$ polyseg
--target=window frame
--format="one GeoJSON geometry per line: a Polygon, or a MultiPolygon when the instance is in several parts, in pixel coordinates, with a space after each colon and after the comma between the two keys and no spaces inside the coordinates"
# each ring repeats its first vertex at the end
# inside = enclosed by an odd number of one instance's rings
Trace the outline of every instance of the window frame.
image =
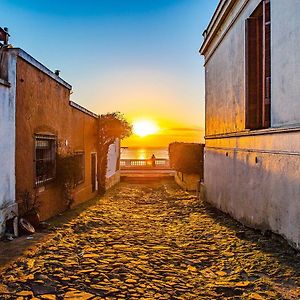
{"type": "Polygon", "coordinates": [[[46,184],[54,181],[56,177],[56,154],[57,156],[56,150],[57,144],[57,140],[56,136],[52,135],[35,134],[34,137],[34,182],[36,187],[42,186],[46,184]],[[45,141],[50,141],[51,143],[50,145],[51,149],[50,156],[51,156],[50,161],[52,161],[53,165],[52,175],[47,178],[40,180],[37,175],[37,163],[39,159],[37,157],[37,150],[38,150],[37,146],[37,142],[38,140],[45,141]]]}
{"type": "Polygon", "coordinates": [[[251,130],[267,129],[271,127],[271,21],[270,0],[262,0],[245,22],[245,128],[251,130]]]}
{"type": "Polygon", "coordinates": [[[77,186],[85,182],[85,153],[82,149],[82,151],[75,151],[74,154],[75,158],[77,156],[82,156],[82,161],[81,172],[82,170],[81,174],[82,176],[81,179],[76,183],[76,187],[77,186]]]}

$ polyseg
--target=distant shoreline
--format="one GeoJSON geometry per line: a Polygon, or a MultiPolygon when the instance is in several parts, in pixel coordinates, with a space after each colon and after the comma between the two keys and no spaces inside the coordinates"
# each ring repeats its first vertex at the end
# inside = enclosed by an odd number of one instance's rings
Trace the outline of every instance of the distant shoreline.
{"type": "Polygon", "coordinates": [[[122,147],[121,152],[121,159],[149,159],[154,154],[156,158],[167,159],[169,158],[168,151],[168,147],[122,147]]]}
{"type": "Polygon", "coordinates": [[[122,149],[168,149],[168,146],[147,146],[145,147],[141,146],[121,146],[122,149]]]}

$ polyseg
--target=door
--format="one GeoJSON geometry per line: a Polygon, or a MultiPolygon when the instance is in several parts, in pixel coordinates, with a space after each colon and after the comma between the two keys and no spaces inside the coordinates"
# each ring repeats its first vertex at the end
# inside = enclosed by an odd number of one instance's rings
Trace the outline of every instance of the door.
{"type": "Polygon", "coordinates": [[[92,188],[92,192],[95,192],[97,189],[97,155],[96,153],[92,153],[91,156],[91,172],[92,188]]]}

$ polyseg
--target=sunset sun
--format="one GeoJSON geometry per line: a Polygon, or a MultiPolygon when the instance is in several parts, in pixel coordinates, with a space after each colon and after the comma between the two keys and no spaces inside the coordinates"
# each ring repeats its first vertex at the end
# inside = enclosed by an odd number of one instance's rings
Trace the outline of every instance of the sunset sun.
{"type": "Polygon", "coordinates": [[[146,136],[154,134],[158,132],[158,127],[156,123],[152,121],[148,120],[139,120],[133,122],[133,130],[135,134],[141,137],[146,137],[146,136]]]}

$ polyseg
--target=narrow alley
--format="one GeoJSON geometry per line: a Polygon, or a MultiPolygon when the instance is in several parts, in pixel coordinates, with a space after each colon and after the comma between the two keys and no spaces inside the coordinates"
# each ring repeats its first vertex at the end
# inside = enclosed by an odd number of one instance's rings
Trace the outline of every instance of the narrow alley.
{"type": "Polygon", "coordinates": [[[93,206],[84,211],[76,218],[56,229],[55,233],[1,271],[0,284],[0,299],[257,299],[300,299],[300,264],[299,255],[280,238],[275,236],[263,236],[258,232],[244,227],[232,219],[200,201],[193,195],[180,190],[172,180],[159,183],[132,184],[124,182],[111,190],[93,206]]]}

